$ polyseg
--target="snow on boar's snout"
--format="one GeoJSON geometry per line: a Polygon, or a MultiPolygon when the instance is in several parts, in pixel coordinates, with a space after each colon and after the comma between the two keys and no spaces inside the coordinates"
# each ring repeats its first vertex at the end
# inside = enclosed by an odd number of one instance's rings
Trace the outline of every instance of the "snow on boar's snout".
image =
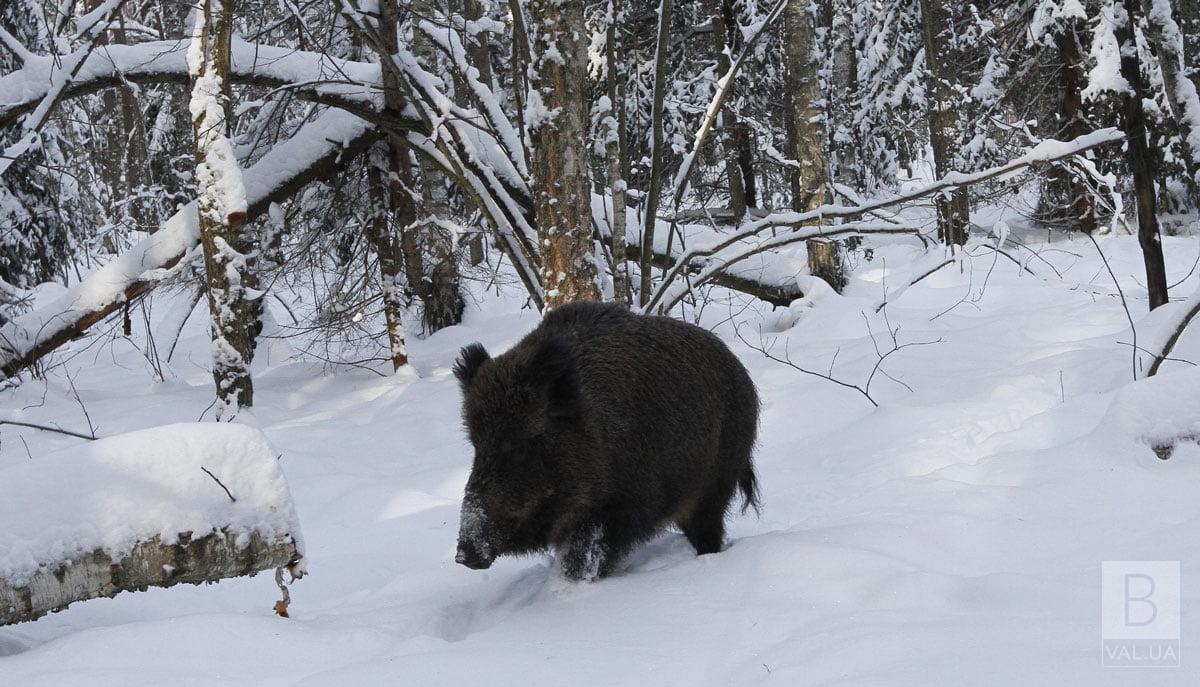
{"type": "Polygon", "coordinates": [[[496,555],[489,531],[487,520],[477,495],[469,493],[464,498],[461,512],[459,536],[455,561],[457,563],[476,570],[489,568],[494,561],[496,555]]]}
{"type": "Polygon", "coordinates": [[[563,574],[575,580],[609,575],[629,548],[673,524],[679,528],[699,554],[717,553],[723,546],[725,514],[739,490],[746,508],[757,507],[757,480],[751,463],[759,410],[755,386],[741,364],[722,342],[706,330],[670,318],[634,315],[619,305],[581,302],[564,305],[545,316],[541,325],[504,354],[493,359],[479,343],[464,348],[453,370],[463,389],[463,418],[475,454],[463,504],[456,561],[473,569],[488,568],[496,557],[555,549],[563,574]]]}

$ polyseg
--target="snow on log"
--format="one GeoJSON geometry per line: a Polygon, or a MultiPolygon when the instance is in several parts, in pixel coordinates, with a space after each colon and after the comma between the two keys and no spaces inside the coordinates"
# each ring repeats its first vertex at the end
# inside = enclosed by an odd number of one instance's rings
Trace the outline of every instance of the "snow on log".
{"type": "MultiPolygon", "coordinates": [[[[171,216],[159,230],[67,290],[52,302],[15,318],[0,327],[0,374],[11,377],[59,346],[80,335],[126,303],[143,295],[166,276],[169,270],[197,245],[200,240],[194,201],[171,216]]],[[[348,160],[365,150],[377,135],[368,122],[340,110],[331,110],[302,128],[291,138],[272,149],[244,173],[248,206],[247,219],[251,220],[266,211],[271,202],[283,201],[309,182],[328,176],[348,160]]]]}
{"type": "Polygon", "coordinates": [[[0,626],[34,619],[78,601],[182,583],[198,584],[288,566],[296,577],[303,573],[303,543],[287,484],[274,453],[259,430],[238,424],[196,423],[164,426],[103,439],[0,470],[0,613],[0,626]]]}

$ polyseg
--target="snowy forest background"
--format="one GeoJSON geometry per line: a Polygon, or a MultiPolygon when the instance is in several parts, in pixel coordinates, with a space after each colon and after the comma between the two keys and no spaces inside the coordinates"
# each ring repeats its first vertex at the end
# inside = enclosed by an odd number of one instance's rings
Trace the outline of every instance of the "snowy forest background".
{"type": "Polygon", "coordinates": [[[188,473],[187,507],[209,515],[237,495],[274,513],[259,526],[304,528],[309,577],[294,587],[293,622],[280,626],[262,600],[278,593],[268,576],[90,602],[21,626],[0,627],[0,684],[126,684],[168,679],[330,684],[510,682],[660,684],[939,684],[968,675],[1001,683],[1121,684],[1097,659],[1099,562],[1112,559],[1183,562],[1183,667],[1154,674],[1166,684],[1192,684],[1197,673],[1185,645],[1200,632],[1196,481],[1200,474],[1200,339],[1189,326],[1200,309],[1200,3],[1193,0],[1003,0],[970,4],[937,0],[412,0],[0,0],[0,523],[0,584],[29,567],[28,551],[129,550],[123,517],[181,531],[188,521],[157,509],[153,489],[121,496],[117,472],[79,471],[117,496],[96,501],[95,539],[55,529],[79,513],[42,505],[75,498],[54,465],[97,465],[173,445],[211,471],[228,447],[276,460],[288,481],[245,471],[238,481],[188,473]],[[647,546],[618,576],[589,587],[564,587],[545,562],[506,559],[483,575],[453,566],[454,524],[470,460],[450,369],[460,347],[477,339],[499,353],[556,306],[578,299],[619,300],[638,312],[683,318],[716,332],[749,368],[764,401],[757,460],[765,494],[763,517],[731,520],[729,550],[698,559],[672,534],[647,546]],[[146,429],[213,418],[255,427],[271,446],[228,429],[146,429]]]}
{"type": "MultiPolygon", "coordinates": [[[[722,284],[781,305],[800,294],[777,278],[739,274],[737,264],[753,254],[807,240],[811,271],[841,289],[844,263],[860,243],[827,237],[910,232],[955,247],[994,228],[973,223],[972,208],[1003,203],[1051,232],[1137,232],[1144,248],[1149,305],[1168,299],[1158,234],[1180,230],[1197,200],[1200,112],[1197,94],[1200,10],[1190,2],[997,2],[993,3],[757,2],[514,4],[201,3],[199,16],[187,3],[42,3],[19,0],[4,5],[0,227],[5,374],[36,370],[56,346],[97,326],[125,336],[153,303],[140,297],[159,285],[188,291],[211,306],[221,403],[252,404],[251,362],[265,302],[277,301],[287,312],[284,329],[308,354],[338,362],[406,364],[405,337],[429,334],[462,320],[466,282],[520,281],[538,309],[577,298],[615,298],[656,313],[703,299],[704,285],[722,284]],[[29,317],[31,290],[48,281],[88,292],[87,299],[29,317]],[[936,199],[936,226],[899,218],[904,205],[936,199]],[[696,224],[730,236],[688,254],[696,224]],[[83,275],[101,263],[111,265],[103,286],[87,286],[83,275]],[[944,182],[902,189],[913,178],[944,182]]],[[[156,331],[144,354],[153,364],[168,358],[177,331],[156,331]]]]}

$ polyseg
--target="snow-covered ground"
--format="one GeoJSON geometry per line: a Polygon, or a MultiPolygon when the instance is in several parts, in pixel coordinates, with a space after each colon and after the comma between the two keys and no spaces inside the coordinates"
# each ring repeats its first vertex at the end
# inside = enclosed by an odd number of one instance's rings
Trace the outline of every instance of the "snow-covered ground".
{"type": "MultiPolygon", "coordinates": [[[[1086,238],[1043,244],[1045,233],[1020,234],[1041,257],[1010,247],[1041,279],[975,243],[975,257],[942,269],[891,300],[884,317],[873,313],[882,296],[943,259],[906,240],[872,241],[873,259],[860,259],[845,296],[817,290],[789,310],[740,299],[708,305],[700,319],[728,341],[753,373],[764,403],[757,463],[765,499],[762,517],[732,518],[728,551],[697,559],[681,535],[671,532],[633,554],[620,575],[587,585],[557,579],[547,557],[502,560],[480,573],[453,564],[458,508],[471,454],[459,427],[458,388],[448,371],[460,346],[478,339],[498,352],[537,323],[517,298],[488,298],[462,325],[410,344],[416,372],[390,377],[289,359],[283,343],[272,342],[257,357],[256,406],[239,418],[262,429],[278,452],[304,529],[310,575],[292,588],[291,620],[272,615],[277,590],[268,576],[86,602],[31,624],[0,628],[0,685],[738,685],[1039,685],[1196,684],[1200,664],[1200,448],[1184,440],[1168,462],[1157,459],[1149,444],[1200,431],[1200,371],[1171,362],[1157,378],[1133,384],[1129,326],[1106,269],[1086,238]],[[1100,563],[1123,560],[1181,561],[1183,598],[1181,668],[1101,668],[1100,563]],[[889,328],[906,347],[888,357],[870,388],[878,408],[857,392],[769,360],[753,348],[772,344],[772,354],[859,385],[891,344],[889,328]]],[[[87,428],[64,372],[68,371],[99,435],[198,419],[213,400],[203,317],[193,317],[165,383],[153,381],[140,354],[126,342],[88,348],[44,384],[34,381],[0,395],[2,417],[87,428]]],[[[40,461],[53,471],[55,454],[78,439],[0,426],[0,470],[40,461]]],[[[1143,317],[1142,266],[1134,237],[1100,239],[1137,319],[1143,317]]],[[[1198,256],[1195,238],[1171,238],[1165,242],[1171,281],[1182,279],[1198,256]]],[[[1200,361],[1200,334],[1191,333],[1175,356],[1200,361]]],[[[1172,293],[1186,297],[1200,278],[1193,274],[1172,293]]]]}

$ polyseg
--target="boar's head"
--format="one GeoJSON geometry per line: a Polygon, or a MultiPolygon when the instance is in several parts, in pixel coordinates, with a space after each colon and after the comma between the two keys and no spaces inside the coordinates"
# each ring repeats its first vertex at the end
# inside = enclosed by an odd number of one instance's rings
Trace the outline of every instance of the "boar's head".
{"type": "Polygon", "coordinates": [[[492,360],[479,343],[464,348],[453,370],[462,385],[464,423],[474,450],[474,458],[463,501],[456,561],[472,569],[487,569],[498,555],[529,553],[547,547],[560,494],[563,457],[580,435],[580,403],[574,356],[567,342],[547,336],[492,360]]]}

